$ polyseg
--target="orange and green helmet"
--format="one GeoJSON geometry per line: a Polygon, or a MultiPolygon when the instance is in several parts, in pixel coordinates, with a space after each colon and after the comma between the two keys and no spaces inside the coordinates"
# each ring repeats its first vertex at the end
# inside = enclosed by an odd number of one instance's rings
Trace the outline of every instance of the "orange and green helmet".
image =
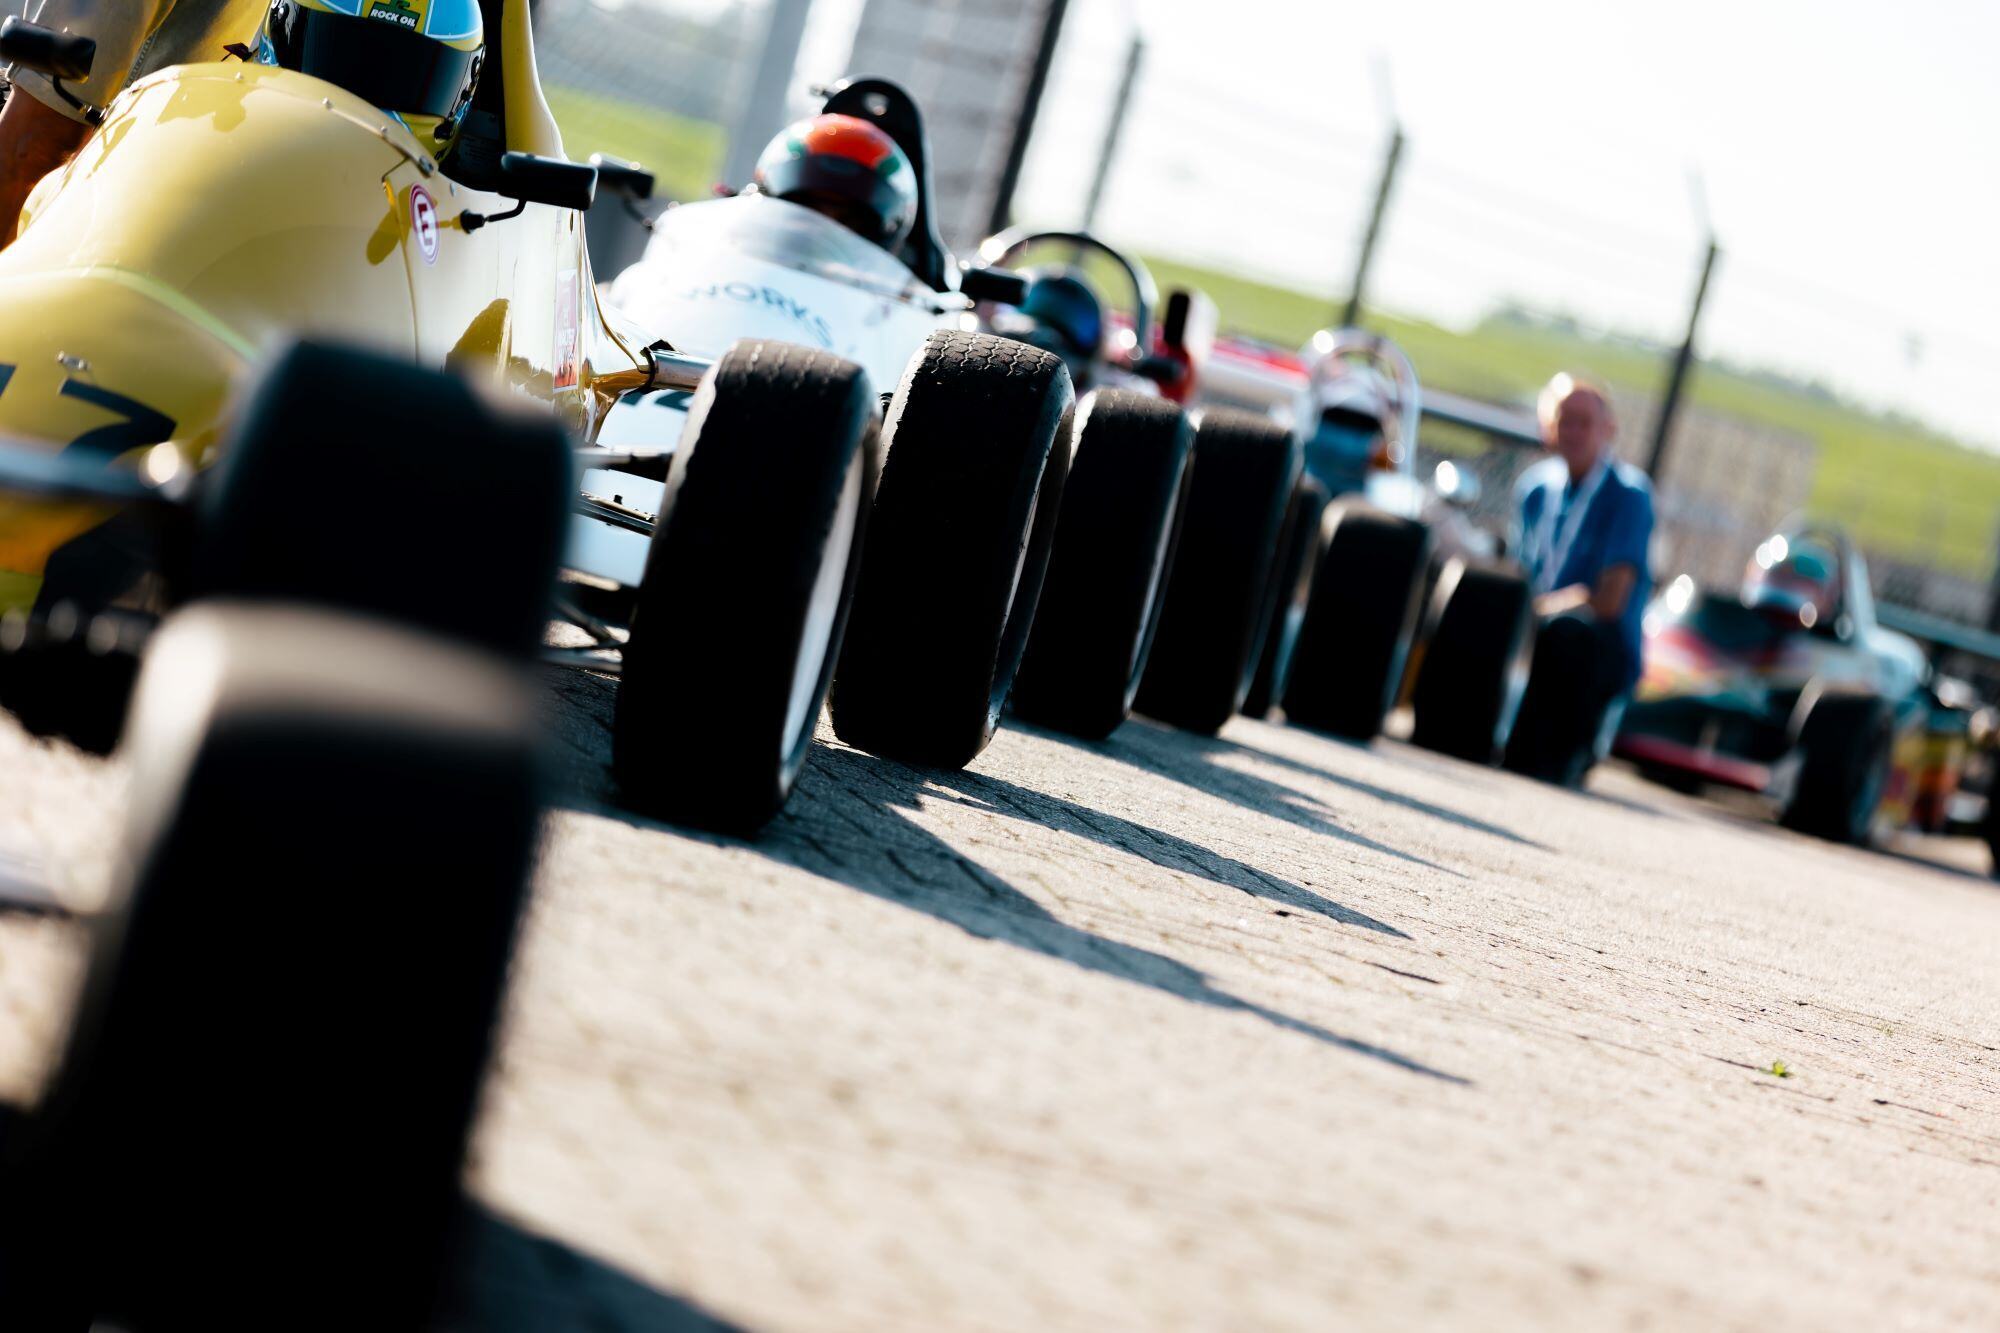
{"type": "Polygon", "coordinates": [[[810,207],[827,214],[868,239],[895,251],[914,228],[918,199],[916,176],[907,156],[885,131],[859,117],[826,113],[795,123],[777,136],[759,158],[753,179],[761,193],[810,207]]]}

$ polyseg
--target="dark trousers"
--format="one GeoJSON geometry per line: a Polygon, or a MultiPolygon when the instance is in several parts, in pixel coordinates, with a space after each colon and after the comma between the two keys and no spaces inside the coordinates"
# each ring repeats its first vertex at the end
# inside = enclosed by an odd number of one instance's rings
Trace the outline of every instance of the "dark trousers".
{"type": "Polygon", "coordinates": [[[1528,684],[1503,759],[1508,769],[1565,786],[1579,785],[1595,758],[1594,746],[1609,707],[1623,690],[1627,676],[1626,650],[1617,623],[1603,621],[1586,611],[1569,611],[1543,620],[1538,626],[1528,684]]]}

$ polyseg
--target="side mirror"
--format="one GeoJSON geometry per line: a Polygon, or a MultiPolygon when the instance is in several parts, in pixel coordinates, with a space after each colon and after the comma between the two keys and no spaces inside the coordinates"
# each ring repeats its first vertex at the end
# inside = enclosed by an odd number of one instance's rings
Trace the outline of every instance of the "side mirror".
{"type": "Polygon", "coordinates": [[[21,65],[56,79],[80,82],[88,78],[94,63],[97,42],[89,38],[61,33],[15,16],[0,22],[0,60],[21,65]]]}
{"type": "Polygon", "coordinates": [[[961,272],[960,291],[974,301],[1017,306],[1026,300],[1029,280],[1008,269],[979,266],[968,266],[961,272]]]}
{"type": "Polygon", "coordinates": [[[508,152],[501,157],[499,192],[515,200],[577,211],[587,211],[594,201],[598,182],[598,170],[595,166],[518,152],[508,152]]]}
{"type": "Polygon", "coordinates": [[[657,184],[655,175],[636,164],[602,154],[593,154],[588,163],[596,172],[597,189],[636,203],[647,201],[653,197],[657,184]]]}

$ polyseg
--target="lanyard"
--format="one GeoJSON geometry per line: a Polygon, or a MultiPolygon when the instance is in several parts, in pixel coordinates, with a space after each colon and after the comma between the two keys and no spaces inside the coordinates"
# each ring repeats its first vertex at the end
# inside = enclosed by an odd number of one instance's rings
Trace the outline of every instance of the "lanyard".
{"type": "Polygon", "coordinates": [[[1552,591],[1571,552],[1582,525],[1583,520],[1601,487],[1610,468],[1609,460],[1600,460],[1574,494],[1567,512],[1559,526],[1557,521],[1561,506],[1560,492],[1551,495],[1539,524],[1538,545],[1545,555],[1536,583],[1538,592],[1552,591]]]}

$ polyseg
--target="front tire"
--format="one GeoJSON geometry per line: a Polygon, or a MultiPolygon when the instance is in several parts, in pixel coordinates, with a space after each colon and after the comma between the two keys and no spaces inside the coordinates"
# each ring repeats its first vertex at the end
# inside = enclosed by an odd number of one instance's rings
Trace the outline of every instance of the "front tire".
{"type": "Polygon", "coordinates": [[[1186,518],[1166,591],[1154,648],[1134,705],[1140,712],[1186,730],[1213,735],[1237,712],[1248,690],[1252,652],[1261,641],[1273,609],[1273,566],[1280,529],[1302,467],[1302,446],[1289,428],[1251,413],[1223,409],[1204,412],[1197,426],[1186,518]]]}
{"type": "Polygon", "coordinates": [[[1412,700],[1414,719],[1411,741],[1418,746],[1477,763],[1492,764],[1504,748],[1527,680],[1534,624],[1532,592],[1525,578],[1508,568],[1470,564],[1457,558],[1446,565],[1433,598],[1434,616],[1417,671],[1412,700]]]}
{"type": "Polygon", "coordinates": [[[1294,490],[1279,541],[1273,589],[1277,599],[1259,651],[1252,681],[1241,710],[1247,717],[1267,717],[1284,696],[1300,631],[1310,599],[1313,575],[1318,556],[1322,517],[1330,500],[1326,488],[1310,476],[1302,476],[1294,490]]]}
{"type": "Polygon", "coordinates": [[[1802,757],[1796,784],[1779,817],[1786,827],[1840,843],[1867,845],[1887,782],[1894,736],[1894,716],[1887,702],[1873,696],[1825,694],[1814,690],[1800,702],[1802,716],[1794,742],[1802,757]]]}
{"type": "Polygon", "coordinates": [[[1098,391],[1084,398],[1076,419],[1076,445],[1041,601],[1013,692],[1013,711],[1028,721],[1089,739],[1108,737],[1128,716],[1151,648],[1190,473],[1194,435],[1184,413],[1173,403],[1129,391],[1098,391]]]}
{"type": "Polygon", "coordinates": [[[1074,393],[1060,359],[1022,343],[983,334],[940,330],[914,358],[890,403],[884,434],[886,456],[870,522],[869,543],[831,696],[833,725],[841,740],[872,753],[923,767],[962,768],[983,752],[995,731],[1025,649],[1046,573],[1070,462],[1074,393]]]}
{"type": "Polygon", "coordinates": [[[641,813],[734,834],[754,831],[784,805],[803,766],[832,675],[860,567],[864,522],[880,469],[873,391],[862,368],[823,352],[771,342],[744,342],[727,353],[698,389],[667,482],[623,654],[614,728],[613,768],[622,793],[641,813]]]}
{"type": "Polygon", "coordinates": [[[133,779],[121,885],[96,919],[78,1012],[46,1093],[8,1142],[0,1195],[0,1326],[87,1328],[93,1315],[138,1328],[252,1327],[310,1300],[312,1328],[421,1328],[459,1206],[459,1176],[538,842],[542,781],[533,690],[522,667],[447,641],[339,613],[272,604],[210,603],[169,618],[150,648],[123,746],[133,779]]]}
{"type": "Polygon", "coordinates": [[[1399,691],[1414,634],[1433,545],[1431,530],[1421,523],[1348,502],[1329,510],[1320,561],[1295,651],[1290,682],[1284,696],[1285,717],[1292,723],[1359,742],[1377,737],[1399,691]]]}

